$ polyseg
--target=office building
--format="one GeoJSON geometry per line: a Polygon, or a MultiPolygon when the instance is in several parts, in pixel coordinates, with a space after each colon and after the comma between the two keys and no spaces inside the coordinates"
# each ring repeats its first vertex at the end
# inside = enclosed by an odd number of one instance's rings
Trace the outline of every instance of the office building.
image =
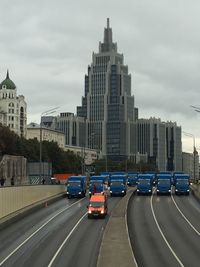
{"type": "Polygon", "coordinates": [[[137,109],[134,108],[134,96],[131,95],[131,76],[128,71],[128,66],[124,64],[124,58],[123,54],[118,53],[117,44],[112,41],[112,30],[109,24],[109,19],[107,19],[107,26],[104,30],[104,41],[99,43],[99,52],[92,55],[92,63],[88,68],[88,72],[85,78],[85,91],[82,100],[82,106],[77,106],[77,116],[85,118],[86,126],[87,126],[86,131],[87,143],[89,147],[96,149],[102,152],[103,155],[110,159],[120,161],[129,158],[130,154],[130,124],[137,118],[137,109]]]}
{"type": "Polygon", "coordinates": [[[133,139],[133,155],[135,154],[148,155],[148,163],[153,165],[160,171],[178,171],[182,170],[182,155],[181,132],[181,127],[178,127],[175,122],[163,122],[159,119],[155,118],[148,119],[138,119],[135,124],[135,127],[131,136],[135,136],[135,139],[133,139]]]}

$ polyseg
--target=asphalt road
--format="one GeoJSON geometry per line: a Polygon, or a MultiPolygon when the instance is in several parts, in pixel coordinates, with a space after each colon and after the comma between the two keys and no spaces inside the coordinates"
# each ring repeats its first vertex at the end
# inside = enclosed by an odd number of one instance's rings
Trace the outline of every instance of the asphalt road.
{"type": "Polygon", "coordinates": [[[139,196],[135,195],[130,200],[128,208],[128,226],[132,248],[138,265],[138,267],[159,267],[167,266],[174,267],[178,266],[193,267],[200,266],[200,204],[192,195],[188,196],[159,196],[155,195],[151,196],[139,196]]]}
{"type": "Polygon", "coordinates": [[[67,200],[66,198],[58,201],[45,208],[39,210],[5,228],[0,231],[0,266],[15,266],[19,267],[23,266],[30,267],[64,266],[75,267],[83,266],[92,267],[96,266],[97,259],[102,238],[103,233],[111,211],[121,198],[115,197],[117,198],[109,198],[108,205],[109,212],[105,219],[100,219],[88,220],[86,214],[87,211],[88,197],[80,200],[74,199],[67,200]]]}

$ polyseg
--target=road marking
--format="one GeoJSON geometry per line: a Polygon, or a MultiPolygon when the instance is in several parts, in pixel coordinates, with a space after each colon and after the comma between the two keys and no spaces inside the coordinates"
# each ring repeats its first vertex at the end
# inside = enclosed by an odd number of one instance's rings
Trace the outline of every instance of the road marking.
{"type": "Polygon", "coordinates": [[[81,222],[86,215],[88,213],[86,212],[79,220],[70,232],[63,242],[59,248],[56,252],[52,259],[48,265],[48,267],[51,267],[55,260],[58,255],[67,241],[70,237],[81,222]]]}
{"type": "Polygon", "coordinates": [[[153,216],[154,219],[158,229],[165,242],[175,258],[177,260],[181,267],[184,267],[183,263],[181,261],[176,254],[170,245],[162,231],[156,218],[155,213],[153,207],[153,202],[152,204],[153,200],[153,195],[152,193],[151,200],[151,208],[153,216]]]}
{"type": "Polygon", "coordinates": [[[45,226],[50,222],[56,217],[76,204],[82,201],[84,199],[82,199],[78,201],[73,203],[73,204],[62,210],[56,214],[47,221],[34,232],[26,239],[16,248],[2,261],[0,262],[0,266],[2,266],[11,256],[25,244],[29,240],[37,233],[45,226]]]}
{"type": "Polygon", "coordinates": [[[200,233],[192,224],[182,212],[175,201],[172,195],[171,196],[171,197],[173,201],[175,206],[184,219],[185,219],[190,226],[196,233],[199,237],[200,235],[200,233]]]}

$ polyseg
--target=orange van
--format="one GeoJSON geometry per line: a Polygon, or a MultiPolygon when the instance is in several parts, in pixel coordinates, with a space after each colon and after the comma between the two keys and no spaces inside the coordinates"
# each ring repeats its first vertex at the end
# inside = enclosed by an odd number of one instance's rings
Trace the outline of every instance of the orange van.
{"type": "Polygon", "coordinates": [[[88,207],[88,218],[103,217],[103,219],[106,215],[108,210],[107,205],[107,196],[104,194],[99,193],[95,193],[95,194],[91,196],[90,201],[88,207]]]}

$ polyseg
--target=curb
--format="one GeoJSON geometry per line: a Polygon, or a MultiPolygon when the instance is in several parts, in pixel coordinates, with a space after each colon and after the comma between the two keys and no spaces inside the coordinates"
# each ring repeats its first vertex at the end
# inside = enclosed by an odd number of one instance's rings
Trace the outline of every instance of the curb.
{"type": "Polygon", "coordinates": [[[130,198],[135,191],[135,189],[130,189],[127,193],[125,197],[123,197],[117,205],[112,212],[105,229],[101,245],[97,263],[97,267],[114,267],[118,266],[129,267],[137,267],[137,263],[136,263],[130,242],[128,231],[126,218],[128,202],[130,198]]]}

